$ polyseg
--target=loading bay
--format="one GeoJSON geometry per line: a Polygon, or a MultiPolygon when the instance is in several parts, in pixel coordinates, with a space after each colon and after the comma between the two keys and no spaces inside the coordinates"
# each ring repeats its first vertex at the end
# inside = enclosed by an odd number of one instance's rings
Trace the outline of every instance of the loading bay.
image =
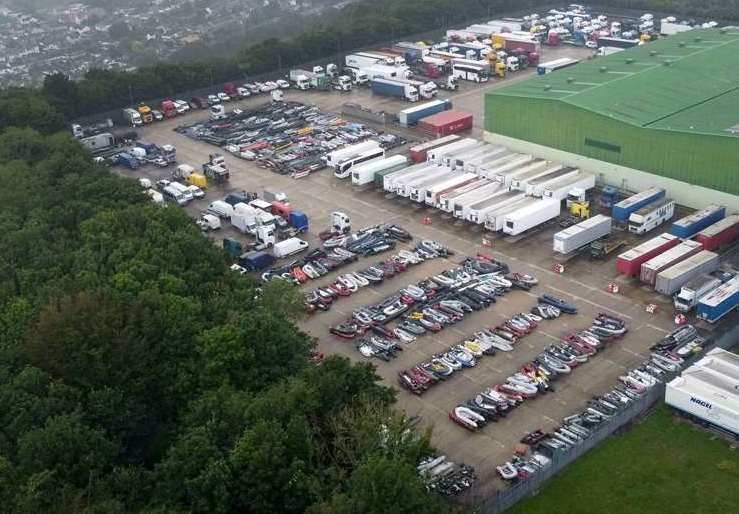
{"type": "MultiPolygon", "coordinates": [[[[371,187],[360,189],[336,178],[326,169],[297,180],[258,167],[253,163],[225,154],[232,175],[226,187],[210,187],[205,198],[191,203],[186,210],[196,217],[209,203],[233,191],[261,191],[264,187],[287,193],[293,206],[309,215],[311,230],[304,237],[313,248],[319,247],[318,233],[328,227],[330,213],[339,210],[349,214],[354,228],[383,223],[396,223],[411,232],[415,240],[431,238],[451,248],[456,254],[446,259],[429,260],[375,287],[368,287],[336,303],[328,312],[317,312],[299,325],[318,340],[318,349],[326,354],[341,354],[358,361],[364,360],[352,343],[330,335],[327,328],[348,318],[354,308],[374,303],[402,287],[455,266],[464,257],[486,252],[509,264],[512,271],[535,274],[540,283],[529,292],[513,290],[487,309],[472,314],[440,333],[420,337],[391,362],[372,360],[387,385],[398,388],[398,406],[410,416],[420,416],[422,426],[433,426],[433,444],[452,460],[475,466],[479,479],[468,497],[478,499],[503,485],[495,477],[495,467],[509,459],[518,440],[530,430],[551,428],[565,416],[575,413],[593,396],[612,388],[623,371],[638,365],[649,356],[649,346],[675,328],[669,299],[631,280],[616,276],[615,255],[602,262],[583,257],[567,263],[564,274],[552,272],[552,234],[560,228],[552,226],[512,243],[504,238],[492,239],[492,247],[483,247],[481,228],[445,219],[439,211],[389,197],[371,187]],[[604,311],[624,319],[630,328],[626,336],[554,384],[557,391],[526,402],[507,417],[472,434],[448,419],[448,411],[487,387],[502,380],[562,336],[574,330],[587,328],[595,315],[604,311]],[[477,366],[457,374],[418,397],[397,386],[397,372],[426,360],[484,327],[496,325],[515,313],[528,312],[536,303],[536,296],[547,292],[566,299],[579,307],[579,314],[541,322],[534,332],[521,340],[514,351],[481,358],[477,366]],[[620,288],[618,295],[607,292],[608,282],[616,282],[620,288]],[[646,313],[645,308],[650,302],[661,307],[655,314],[646,313]],[[422,224],[423,217],[430,217],[432,224],[422,224]]],[[[344,102],[352,102],[377,110],[396,112],[409,104],[374,96],[366,89],[345,94],[303,92],[287,91],[284,99],[314,104],[327,112],[339,113],[344,102]]],[[[177,119],[157,123],[139,131],[141,140],[177,146],[177,161],[198,167],[217,148],[173,132],[177,119]]],[[[451,98],[455,108],[475,114],[472,138],[481,136],[483,92],[529,75],[532,69],[500,82],[493,80],[485,86],[464,84],[456,94],[441,93],[440,98],[451,98]]],[[[147,166],[135,171],[118,170],[122,175],[153,179],[168,178],[171,170],[147,166]]],[[[545,59],[586,54],[582,49],[564,48],[547,52],[545,59]]],[[[372,258],[362,258],[341,270],[354,271],[386,258],[382,254],[372,258]]],[[[227,226],[212,235],[219,244],[223,237],[245,238],[227,226]]],[[[302,286],[307,290],[333,282],[336,272],[302,286]]],[[[183,124],[206,118],[207,111],[188,114],[183,124]]],[[[244,106],[267,102],[267,97],[242,100],[244,106]]]]}

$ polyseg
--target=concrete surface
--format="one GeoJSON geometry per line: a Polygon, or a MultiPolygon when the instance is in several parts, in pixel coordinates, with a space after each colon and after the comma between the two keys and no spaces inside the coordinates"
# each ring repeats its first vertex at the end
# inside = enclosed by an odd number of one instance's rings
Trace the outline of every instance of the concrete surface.
{"type": "MultiPolygon", "coordinates": [[[[433,443],[453,460],[474,465],[480,478],[468,497],[479,497],[502,485],[495,478],[494,467],[511,457],[514,444],[528,431],[554,426],[562,417],[576,412],[591,396],[612,388],[619,374],[648,357],[648,347],[674,327],[670,300],[616,275],[614,257],[599,263],[585,257],[569,262],[562,276],[549,271],[553,261],[551,248],[552,234],[560,228],[552,226],[514,243],[495,238],[492,249],[482,247],[480,228],[441,218],[440,212],[390,198],[371,188],[358,189],[334,178],[329,170],[323,170],[298,181],[258,167],[253,163],[226,155],[232,178],[226,188],[211,187],[205,198],[186,207],[194,215],[230,191],[259,191],[266,187],[287,192],[294,207],[307,213],[312,227],[306,238],[313,248],[318,245],[317,233],[327,228],[331,211],[342,210],[350,215],[355,228],[380,222],[394,222],[409,230],[417,238],[432,238],[454,249],[456,256],[420,264],[374,288],[370,287],[340,301],[328,312],[318,312],[300,325],[318,339],[320,351],[345,355],[357,361],[362,359],[352,343],[329,336],[328,327],[347,318],[354,307],[378,301],[403,286],[454,266],[462,257],[485,251],[508,263],[512,270],[535,274],[541,281],[531,292],[512,291],[487,310],[471,314],[457,324],[435,335],[421,337],[392,362],[373,361],[387,385],[396,386],[397,371],[418,363],[485,326],[495,325],[511,315],[531,309],[537,296],[547,291],[577,304],[580,314],[542,322],[536,331],[522,340],[512,353],[482,358],[477,367],[456,374],[419,397],[400,389],[398,406],[411,415],[421,416],[423,426],[434,426],[433,443]],[[630,331],[627,336],[573,371],[572,375],[554,383],[557,392],[529,401],[501,421],[472,434],[447,419],[448,410],[486,387],[502,380],[542,350],[572,330],[588,327],[594,315],[604,310],[627,320],[630,331]],[[614,279],[622,288],[618,296],[606,292],[606,285],[614,279]],[[656,315],[647,314],[644,307],[651,302],[663,307],[656,315]],[[420,224],[423,216],[431,216],[432,225],[420,224]]],[[[178,162],[199,166],[215,148],[172,131],[178,122],[191,124],[197,117],[207,117],[207,110],[183,118],[158,123],[141,130],[141,139],[159,144],[171,143],[177,147],[178,162]]],[[[342,103],[349,101],[394,112],[409,105],[375,96],[364,89],[347,94],[287,92],[286,99],[314,103],[326,110],[338,112],[342,103]]],[[[455,107],[475,114],[474,136],[481,136],[483,92],[519,79],[533,71],[529,70],[503,81],[493,80],[485,86],[464,84],[458,93],[439,97],[452,97],[455,107]]],[[[170,170],[147,167],[134,171],[116,169],[123,175],[156,179],[168,177],[170,170]]],[[[544,60],[575,53],[582,56],[583,50],[566,48],[545,53],[544,60]]],[[[379,255],[350,265],[348,270],[364,267],[384,257],[379,255]]],[[[226,236],[245,238],[228,227],[213,236],[217,241],[226,236]]],[[[330,280],[326,277],[303,287],[309,289],[330,280]]],[[[241,103],[247,105],[268,100],[254,98],[241,103]]]]}

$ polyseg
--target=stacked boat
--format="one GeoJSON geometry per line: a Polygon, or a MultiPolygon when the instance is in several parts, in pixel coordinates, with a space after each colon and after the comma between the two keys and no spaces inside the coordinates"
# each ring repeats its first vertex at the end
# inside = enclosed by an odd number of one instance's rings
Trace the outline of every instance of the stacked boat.
{"type": "Polygon", "coordinates": [[[475,471],[473,467],[465,464],[457,464],[449,459],[444,455],[439,456],[432,456],[421,461],[417,467],[418,472],[421,478],[426,484],[428,490],[447,496],[457,495],[471,487],[476,479],[475,471]]]}
{"type": "Polygon", "coordinates": [[[513,351],[519,340],[532,332],[543,318],[529,313],[520,313],[506,320],[497,326],[485,328],[444,351],[433,356],[428,360],[410,368],[402,370],[398,373],[398,380],[400,385],[415,394],[422,394],[432,386],[467,368],[474,367],[480,358],[486,355],[493,356],[498,351],[508,352],[513,351]]]}
{"type": "Polygon", "coordinates": [[[569,334],[558,343],[549,346],[533,360],[522,365],[517,372],[509,376],[503,382],[492,385],[450,411],[448,418],[468,430],[475,431],[507,414],[526,401],[553,390],[551,383],[558,377],[570,374],[573,369],[586,362],[607,344],[624,335],[627,329],[624,321],[601,312],[596,318],[590,328],[569,334]]]}

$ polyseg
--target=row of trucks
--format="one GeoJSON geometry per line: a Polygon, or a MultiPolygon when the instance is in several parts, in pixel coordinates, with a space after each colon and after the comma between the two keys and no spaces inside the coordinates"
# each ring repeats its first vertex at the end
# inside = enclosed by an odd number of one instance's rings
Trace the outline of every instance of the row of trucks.
{"type": "Polygon", "coordinates": [[[447,137],[444,145],[428,145],[421,150],[426,160],[407,166],[407,160],[394,157],[384,158],[356,167],[352,173],[353,183],[360,185],[372,183],[388,192],[444,211],[459,219],[483,225],[490,230],[516,236],[559,217],[563,202],[581,200],[595,184],[595,177],[580,170],[512,151],[502,146],[486,144],[472,138],[447,137]]]}

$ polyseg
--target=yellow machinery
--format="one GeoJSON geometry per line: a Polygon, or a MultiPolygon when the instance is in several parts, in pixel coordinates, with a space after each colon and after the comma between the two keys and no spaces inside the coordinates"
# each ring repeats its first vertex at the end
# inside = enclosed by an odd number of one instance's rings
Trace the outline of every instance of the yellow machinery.
{"type": "Polygon", "coordinates": [[[153,120],[153,115],[149,106],[145,104],[141,103],[137,109],[141,117],[143,123],[151,123],[153,120]]]}
{"type": "Polygon", "coordinates": [[[590,216],[590,201],[574,201],[569,203],[568,207],[569,209],[569,213],[573,216],[582,219],[588,219],[590,216]]]}
{"type": "Polygon", "coordinates": [[[498,45],[493,44],[493,50],[486,54],[486,58],[491,68],[492,73],[496,75],[501,78],[504,78],[506,73],[506,68],[505,63],[499,60],[497,56],[497,52],[496,47],[498,45]]]}

